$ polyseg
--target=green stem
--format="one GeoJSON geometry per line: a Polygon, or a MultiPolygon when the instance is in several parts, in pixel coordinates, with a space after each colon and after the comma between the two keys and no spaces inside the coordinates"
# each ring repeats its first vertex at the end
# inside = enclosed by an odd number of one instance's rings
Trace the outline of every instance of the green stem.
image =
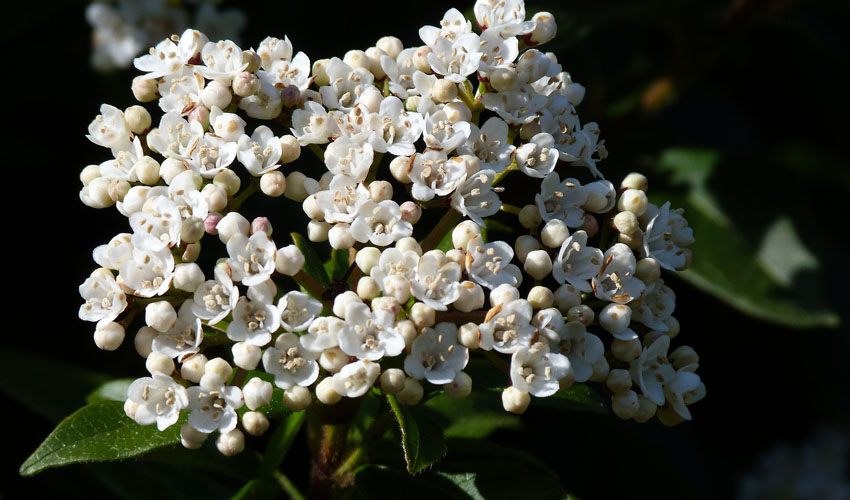
{"type": "Polygon", "coordinates": [[[443,216],[437,224],[421,243],[421,245],[423,252],[434,249],[448,232],[452,230],[460,222],[462,215],[453,209],[449,209],[443,216]]]}
{"type": "Polygon", "coordinates": [[[252,180],[252,182],[235,198],[233,200],[227,210],[230,212],[238,210],[243,202],[256,192],[259,185],[259,181],[252,180]]]}
{"type": "Polygon", "coordinates": [[[274,479],[276,480],[283,491],[288,495],[291,500],[306,500],[306,498],[297,488],[287,476],[279,471],[275,471],[273,474],[274,479]]]}
{"type": "Polygon", "coordinates": [[[383,157],[383,153],[376,153],[374,156],[373,162],[368,173],[365,182],[366,186],[367,185],[375,180],[383,157]]]}
{"type": "Polygon", "coordinates": [[[323,305],[330,310],[332,308],[332,304],[325,302],[322,297],[325,289],[322,285],[311,277],[303,270],[299,270],[299,272],[292,277],[297,283],[305,289],[314,298],[323,302],[323,305]]]}
{"type": "Polygon", "coordinates": [[[510,375],[510,364],[500,357],[493,351],[481,351],[486,358],[498,368],[510,375]]]}
{"type": "Polygon", "coordinates": [[[324,163],[324,151],[316,144],[309,144],[309,148],[314,154],[318,159],[324,163]]]}
{"type": "Polygon", "coordinates": [[[341,475],[337,473],[346,458],[347,438],[355,414],[360,403],[359,399],[345,398],[337,404],[330,406],[319,404],[314,404],[307,408],[307,431],[308,443],[312,460],[312,473],[310,493],[310,498],[336,498],[353,483],[353,471],[341,475]]]}
{"type": "Polygon", "coordinates": [[[519,215],[521,208],[516,206],[504,203],[502,203],[500,207],[500,210],[510,214],[519,215]]]}

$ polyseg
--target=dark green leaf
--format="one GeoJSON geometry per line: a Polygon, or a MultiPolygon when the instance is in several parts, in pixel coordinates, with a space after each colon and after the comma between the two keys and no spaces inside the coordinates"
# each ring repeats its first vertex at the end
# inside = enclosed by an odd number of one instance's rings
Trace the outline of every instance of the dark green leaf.
{"type": "Polygon", "coordinates": [[[342,280],[346,273],[350,265],[349,260],[349,250],[340,250],[334,249],[331,253],[331,258],[324,265],[327,274],[330,276],[331,280],[336,281],[342,280]]]}
{"type": "Polygon", "coordinates": [[[280,489],[278,485],[272,480],[268,478],[257,478],[250,481],[246,484],[235,494],[231,498],[231,500],[256,500],[265,499],[272,500],[279,497],[280,489]]]}
{"type": "Polygon", "coordinates": [[[562,500],[575,498],[554,478],[518,462],[495,460],[482,460],[462,462],[449,461],[443,464],[434,471],[434,475],[447,479],[456,485],[472,499],[503,499],[526,498],[538,500],[562,500]]]}
{"type": "Polygon", "coordinates": [[[492,392],[483,392],[475,390],[468,396],[461,399],[452,399],[443,394],[437,395],[426,402],[425,406],[438,412],[444,418],[443,433],[445,437],[459,437],[482,438],[499,429],[517,429],[522,426],[519,417],[504,411],[499,395],[492,392]]]}
{"type": "Polygon", "coordinates": [[[588,384],[576,383],[567,389],[563,389],[551,396],[542,398],[532,398],[532,405],[542,406],[574,411],[590,411],[602,413],[607,413],[608,409],[608,401],[588,384]]]}
{"type": "Polygon", "coordinates": [[[446,449],[441,430],[437,425],[426,419],[417,420],[410,408],[399,403],[393,395],[386,395],[401,430],[402,445],[408,473],[414,474],[423,471],[446,454],[446,449]]]}
{"type": "Polygon", "coordinates": [[[306,237],[296,232],[289,233],[294,243],[305,257],[304,272],[324,287],[328,287],[331,283],[322,261],[312,244],[306,237]]]}
{"type": "Polygon", "coordinates": [[[269,443],[264,454],[259,473],[263,476],[271,476],[278,468],[288,452],[291,445],[301,428],[306,416],[306,411],[299,411],[301,412],[292,413],[279,423],[269,439],[269,443]]]}
{"type": "MultiPolygon", "coordinates": [[[[167,463],[132,461],[91,464],[87,469],[111,494],[108,498],[118,498],[124,500],[146,500],[164,498],[179,500],[190,500],[201,498],[208,500],[226,500],[237,487],[226,484],[223,477],[217,474],[197,469],[176,469],[167,463]]],[[[190,453],[198,450],[185,450],[190,453]]]]}
{"type": "Polygon", "coordinates": [[[439,476],[434,476],[430,473],[426,473],[420,476],[412,476],[402,471],[385,466],[373,465],[363,465],[355,473],[355,481],[354,488],[361,498],[370,500],[379,499],[398,498],[402,497],[406,500],[433,500],[437,499],[458,500],[470,500],[468,496],[452,482],[439,476]]]}
{"type": "Polygon", "coordinates": [[[107,382],[101,385],[91,393],[89,395],[87,399],[88,403],[91,404],[103,401],[119,401],[123,403],[127,398],[127,389],[134,380],[130,378],[125,379],[118,379],[107,382]]]}
{"type": "Polygon", "coordinates": [[[140,425],[125,415],[122,403],[115,401],[104,401],[83,407],[61,422],[20,468],[20,473],[25,476],[33,475],[45,469],[73,463],[111,461],[134,457],[161,447],[180,443],[179,429],[186,416],[163,432],[158,431],[155,425],[145,426],[140,425]]]}

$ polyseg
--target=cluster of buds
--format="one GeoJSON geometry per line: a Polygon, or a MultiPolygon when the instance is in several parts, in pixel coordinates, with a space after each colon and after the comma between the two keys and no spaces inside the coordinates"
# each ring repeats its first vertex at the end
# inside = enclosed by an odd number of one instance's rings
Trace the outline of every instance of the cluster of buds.
{"type": "Polygon", "coordinates": [[[135,332],[135,347],[151,375],[132,384],[124,410],[139,423],[169,427],[188,411],[182,431],[184,446],[196,447],[217,430],[219,450],[228,455],[244,448],[244,433],[261,434],[270,424],[262,410],[278,387],[292,412],[381,391],[410,406],[423,400],[426,382],[454,399],[469,395],[476,383],[465,370],[471,357],[479,356],[506,370],[502,400],[507,412],[524,413],[533,397],[549,397],[575,383],[597,382],[611,397],[613,411],[622,418],[673,424],[691,417],[688,406],[704,396],[696,352],[684,345],[669,352],[680,326],[673,315],[676,297],[661,277],[662,270],[679,271],[689,266],[693,236],[681,211],[648,202],[646,177],[633,172],[617,187],[604,178],[597,165],[607,154],[596,123],[580,124],[576,109],[585,93],[551,54],[534,48],[555,37],[555,18],[543,11],[527,21],[523,1],[477,2],[474,11],[480,33],[454,8],[438,24],[418,31],[424,45],[407,48],[394,36],[381,37],[373,47],[313,63],[286,38],[265,38],[255,49],[243,50],[230,40],[212,41],[196,29],[164,40],[134,63],[144,74],[133,80],[132,93],[141,103],[156,103],[162,112],[157,124],[142,104],[122,110],[105,104],[89,128],[89,140],[112,151],[112,159],[83,169],[80,199],[92,208],[114,207],[128,218],[131,232],[121,233],[92,252],[99,267],[81,286],[80,318],[97,322],[94,340],[105,351],[119,348],[132,321],[143,313],[145,323],[135,332]],[[326,289],[308,275],[304,246],[275,244],[268,218],[247,219],[238,209],[256,191],[279,200],[281,214],[295,209],[307,215],[307,239],[349,255],[345,276],[326,289]],[[497,215],[511,217],[518,235],[514,243],[487,238],[487,221],[497,215]],[[201,243],[218,238],[227,251],[206,272],[201,266],[201,243]],[[325,164],[321,173],[292,169],[305,147],[325,164]],[[510,175],[536,184],[534,199],[504,182],[510,175]],[[229,360],[207,354],[229,344],[229,360]],[[441,218],[425,228],[426,213],[441,218]],[[259,369],[268,375],[245,377],[259,369]]]}

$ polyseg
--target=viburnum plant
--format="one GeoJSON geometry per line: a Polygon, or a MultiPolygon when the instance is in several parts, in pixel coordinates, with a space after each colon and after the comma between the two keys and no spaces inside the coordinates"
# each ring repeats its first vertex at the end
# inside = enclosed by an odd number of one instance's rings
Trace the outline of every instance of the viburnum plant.
{"type": "MultiPolygon", "coordinates": [[[[132,93],[141,104],[122,109],[103,103],[86,136],[109,151],[107,160],[82,169],[80,200],[92,208],[114,208],[128,219],[128,228],[92,251],[97,267],[80,287],[80,319],[95,322],[94,341],[104,351],[119,349],[128,332],[149,373],[121,387],[123,410],[111,416],[117,435],[128,431],[147,439],[107,456],[74,456],[70,461],[125,458],[179,441],[187,448],[201,448],[210,437],[223,455],[236,455],[275,424],[266,458],[273,472],[305,421],[312,462],[311,495],[335,495],[356,483],[357,472],[369,463],[371,447],[399,424],[407,468],[412,474],[431,466],[446,453],[417,409],[437,400],[448,422],[466,397],[496,398],[507,412],[518,414],[549,398],[579,408],[607,399],[617,417],[645,422],[655,417],[668,426],[692,418],[688,406],[705,396],[695,351],[686,345],[672,347],[679,333],[674,294],[661,275],[688,268],[694,237],[681,210],[648,202],[646,176],[631,172],[617,186],[605,178],[598,164],[608,156],[596,122],[581,123],[576,110],[586,92],[551,54],[538,49],[557,34],[553,15],[541,11],[528,20],[522,0],[478,1],[473,8],[477,28],[455,8],[418,32],[423,44],[405,48],[399,37],[383,36],[370,48],[312,62],[286,38],[268,37],[250,50],[191,29],[163,41],[133,62],[142,73],[133,80],[132,93]],[[246,217],[247,200],[264,196],[267,216],[246,217]],[[274,234],[270,220],[283,214],[295,231],[285,235],[274,234]],[[299,212],[310,221],[298,230],[299,212]]],[[[54,464],[40,448],[22,470],[32,472],[54,464]]],[[[274,476],[297,498],[282,470],[274,476]]]]}

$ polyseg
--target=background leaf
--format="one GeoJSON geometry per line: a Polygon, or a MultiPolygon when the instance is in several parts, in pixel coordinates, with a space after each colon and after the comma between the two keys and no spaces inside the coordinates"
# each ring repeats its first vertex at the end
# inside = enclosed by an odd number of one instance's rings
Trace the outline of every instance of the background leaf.
{"type": "Polygon", "coordinates": [[[399,403],[395,397],[387,394],[387,399],[399,425],[401,432],[402,446],[408,473],[414,474],[423,471],[446,454],[446,449],[441,430],[437,425],[426,419],[417,420],[410,408],[399,403]]]}
{"type": "Polygon", "coordinates": [[[290,233],[294,244],[299,248],[304,256],[305,262],[303,269],[305,273],[325,287],[330,285],[331,281],[326,271],[321,258],[318,254],[310,241],[302,234],[295,232],[290,233]]]}

